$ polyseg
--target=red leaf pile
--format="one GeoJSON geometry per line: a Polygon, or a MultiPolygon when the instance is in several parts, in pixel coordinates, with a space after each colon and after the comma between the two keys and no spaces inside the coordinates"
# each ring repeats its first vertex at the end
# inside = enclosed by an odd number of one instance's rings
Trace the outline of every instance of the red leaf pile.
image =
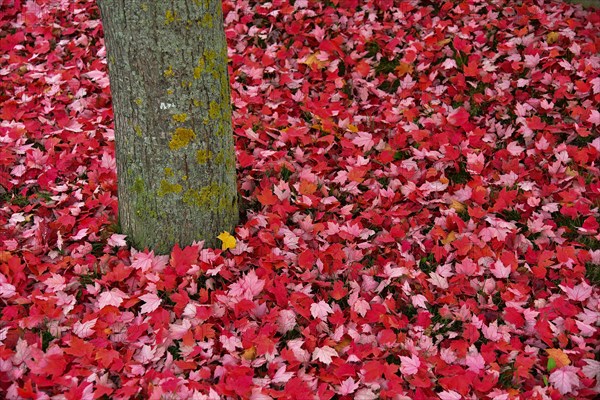
{"type": "Polygon", "coordinates": [[[224,16],[228,41],[239,180],[245,218],[234,234],[237,244],[232,250],[205,249],[201,243],[162,256],[127,248],[124,236],[116,233],[116,182],[110,93],[99,13],[93,1],[8,0],[0,5],[0,303],[0,392],[5,399],[162,399],[275,398],[440,399],[592,398],[599,393],[600,249],[600,132],[600,13],[552,1],[465,1],[317,0],[224,1],[224,16]]]}

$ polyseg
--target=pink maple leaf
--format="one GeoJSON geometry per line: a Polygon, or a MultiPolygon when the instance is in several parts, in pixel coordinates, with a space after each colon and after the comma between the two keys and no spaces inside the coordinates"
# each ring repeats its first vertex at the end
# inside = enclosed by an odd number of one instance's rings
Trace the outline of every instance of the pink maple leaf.
{"type": "Polygon", "coordinates": [[[352,304],[352,308],[355,312],[363,317],[366,315],[367,311],[369,311],[371,308],[370,304],[364,299],[361,298],[352,304]]]}
{"type": "Polygon", "coordinates": [[[321,347],[317,347],[313,352],[312,356],[312,360],[318,360],[323,363],[329,365],[332,361],[332,357],[337,357],[338,355],[336,350],[328,346],[321,347]]]}
{"type": "Polygon", "coordinates": [[[281,310],[277,319],[278,332],[284,334],[293,329],[296,325],[296,315],[294,311],[290,310],[281,310]]]}
{"type": "Polygon", "coordinates": [[[369,151],[374,145],[375,144],[370,133],[366,132],[358,132],[356,138],[352,140],[353,143],[358,146],[362,147],[364,151],[369,151]]]}
{"type": "Polygon", "coordinates": [[[474,371],[472,372],[479,373],[485,366],[485,362],[482,356],[475,347],[472,347],[468,354],[466,355],[465,362],[469,370],[474,371]]]}
{"type": "Polygon", "coordinates": [[[593,288],[585,282],[580,283],[571,288],[563,285],[558,286],[566,293],[568,298],[573,301],[579,301],[583,302],[591,296],[593,288]]]}
{"type": "Polygon", "coordinates": [[[595,125],[600,125],[600,112],[597,110],[592,110],[590,116],[587,121],[595,125]]]}
{"type": "Polygon", "coordinates": [[[498,279],[503,279],[508,278],[511,272],[511,268],[510,265],[506,266],[503,264],[501,260],[497,260],[494,264],[493,268],[490,268],[490,272],[498,279]]]}
{"type": "Polygon", "coordinates": [[[44,281],[44,282],[47,286],[47,290],[50,292],[57,292],[65,289],[66,287],[65,280],[64,276],[53,273],[52,272],[52,276],[44,281]]]}
{"type": "Polygon", "coordinates": [[[83,124],[80,123],[74,120],[71,120],[64,128],[64,129],[75,133],[79,132],[83,132],[82,131],[83,124]]]}
{"type": "Polygon", "coordinates": [[[252,270],[246,275],[230,286],[229,295],[239,300],[244,299],[251,300],[260,293],[263,289],[265,284],[264,280],[258,278],[255,271],[252,270]]]}
{"type": "Polygon", "coordinates": [[[88,321],[82,323],[82,322],[77,321],[73,326],[73,333],[77,336],[83,339],[90,336],[94,333],[94,329],[93,329],[97,321],[97,317],[88,321]]]}
{"type": "Polygon", "coordinates": [[[119,307],[125,298],[126,299],[130,297],[119,289],[112,289],[111,291],[107,291],[100,294],[98,300],[98,307],[101,309],[105,307],[111,305],[109,306],[119,307]]]}
{"type": "Polygon", "coordinates": [[[152,264],[154,259],[154,255],[152,251],[150,253],[140,252],[134,253],[132,258],[133,260],[131,266],[135,269],[140,269],[144,273],[148,271],[152,268],[152,264]]]}
{"type": "Polygon", "coordinates": [[[410,356],[412,357],[400,356],[401,365],[399,370],[406,375],[413,375],[417,373],[421,363],[418,357],[414,354],[410,356]]]}
{"type": "Polygon", "coordinates": [[[351,377],[349,377],[340,384],[340,387],[338,391],[339,394],[344,396],[347,395],[354,393],[359,386],[351,377]]]}
{"type": "Polygon", "coordinates": [[[141,296],[138,298],[146,303],[142,305],[141,310],[140,310],[142,314],[149,313],[155,310],[159,307],[163,300],[159,298],[156,293],[148,293],[146,294],[141,296]]]}
{"type": "Polygon", "coordinates": [[[272,377],[271,381],[274,383],[285,383],[291,379],[294,375],[294,372],[286,372],[286,366],[284,365],[278,369],[273,377],[272,377]]]}
{"type": "Polygon", "coordinates": [[[566,394],[578,388],[580,383],[577,374],[578,368],[571,366],[566,366],[555,370],[550,374],[549,381],[562,395],[566,394]]]}
{"type": "Polygon", "coordinates": [[[312,315],[314,319],[318,318],[324,321],[327,319],[327,315],[333,312],[332,308],[325,301],[321,300],[320,302],[311,304],[310,310],[312,315]]]}
{"type": "Polygon", "coordinates": [[[461,394],[452,390],[448,390],[450,391],[443,391],[439,393],[438,392],[438,397],[442,400],[461,400],[462,398],[461,394]]]}
{"type": "Polygon", "coordinates": [[[469,258],[466,258],[461,261],[463,262],[455,264],[455,269],[458,274],[463,274],[469,276],[474,275],[477,271],[478,269],[478,265],[474,261],[469,258]]]}
{"type": "Polygon", "coordinates": [[[128,235],[118,234],[112,234],[110,238],[108,239],[107,244],[112,247],[123,247],[127,245],[125,239],[128,235]]]}

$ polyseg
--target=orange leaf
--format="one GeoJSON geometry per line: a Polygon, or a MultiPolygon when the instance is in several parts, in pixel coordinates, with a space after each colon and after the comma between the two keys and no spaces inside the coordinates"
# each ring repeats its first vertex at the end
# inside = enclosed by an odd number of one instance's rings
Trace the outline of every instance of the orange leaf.
{"type": "Polygon", "coordinates": [[[369,64],[363,60],[362,60],[356,64],[356,69],[362,77],[367,77],[369,74],[371,69],[369,64]]]}
{"type": "Polygon", "coordinates": [[[363,167],[355,167],[350,170],[348,174],[348,178],[352,181],[359,183],[363,182],[366,171],[363,167]]]}
{"type": "Polygon", "coordinates": [[[546,351],[551,358],[556,362],[556,367],[559,368],[569,365],[571,362],[567,355],[560,349],[546,349],[546,351]]]}
{"type": "Polygon", "coordinates": [[[12,256],[10,252],[6,251],[2,251],[1,253],[0,251],[0,262],[7,262],[11,257],[12,256]]]}
{"type": "Polygon", "coordinates": [[[410,75],[413,71],[413,65],[408,63],[402,62],[400,62],[399,66],[395,68],[395,72],[396,72],[398,76],[403,76],[408,73],[410,75]]]}
{"type": "Polygon", "coordinates": [[[299,188],[299,192],[304,195],[309,195],[313,194],[316,190],[317,189],[317,185],[315,183],[304,180],[303,179],[300,183],[299,188]]]}
{"type": "Polygon", "coordinates": [[[271,190],[266,188],[261,192],[261,193],[257,195],[257,197],[260,203],[265,206],[277,204],[278,200],[277,196],[275,196],[271,190]]]}

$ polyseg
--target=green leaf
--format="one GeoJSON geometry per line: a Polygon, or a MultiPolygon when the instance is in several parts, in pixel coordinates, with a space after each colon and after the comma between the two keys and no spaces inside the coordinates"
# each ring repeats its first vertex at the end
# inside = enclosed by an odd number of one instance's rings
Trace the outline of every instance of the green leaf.
{"type": "Polygon", "coordinates": [[[551,371],[556,368],[556,361],[551,357],[548,358],[547,366],[547,370],[550,371],[551,371]]]}

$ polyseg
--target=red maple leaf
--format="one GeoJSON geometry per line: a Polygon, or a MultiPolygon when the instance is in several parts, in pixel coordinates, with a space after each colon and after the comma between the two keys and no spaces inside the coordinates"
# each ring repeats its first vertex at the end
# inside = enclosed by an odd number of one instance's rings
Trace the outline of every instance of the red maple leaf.
{"type": "Polygon", "coordinates": [[[186,274],[190,267],[198,262],[198,246],[188,246],[183,249],[179,248],[179,244],[176,244],[173,249],[171,255],[171,264],[176,271],[177,275],[182,276],[186,274]]]}

